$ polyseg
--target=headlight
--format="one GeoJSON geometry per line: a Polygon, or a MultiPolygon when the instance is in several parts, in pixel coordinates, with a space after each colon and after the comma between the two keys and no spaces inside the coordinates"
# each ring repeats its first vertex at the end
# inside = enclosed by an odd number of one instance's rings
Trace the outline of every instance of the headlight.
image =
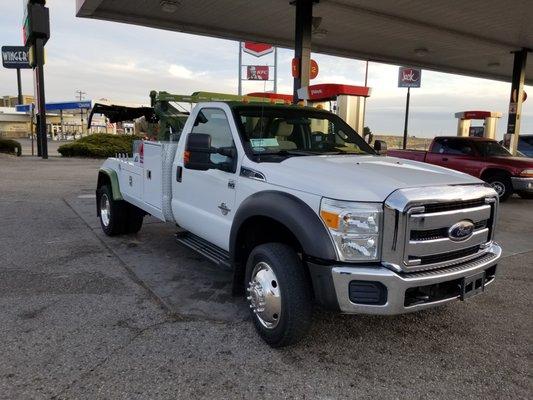
{"type": "Polygon", "coordinates": [[[324,223],[327,227],[335,245],[340,261],[362,261],[377,260],[379,256],[380,242],[380,234],[382,214],[382,205],[378,203],[371,203],[349,202],[323,198],[321,204],[320,215],[324,223]]]}
{"type": "Polygon", "coordinates": [[[533,169],[524,169],[526,170],[522,170],[520,174],[522,176],[533,176],[533,169]]]}

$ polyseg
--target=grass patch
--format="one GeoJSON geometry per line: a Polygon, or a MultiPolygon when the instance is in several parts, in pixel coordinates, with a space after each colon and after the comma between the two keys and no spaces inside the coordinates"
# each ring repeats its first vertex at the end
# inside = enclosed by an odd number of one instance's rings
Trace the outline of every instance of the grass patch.
{"type": "Polygon", "coordinates": [[[0,138],[0,153],[4,153],[13,154],[17,156],[21,156],[22,151],[20,143],[14,140],[10,139],[8,139],[0,138]]]}
{"type": "Polygon", "coordinates": [[[79,139],[74,142],[62,145],[58,148],[58,152],[65,157],[79,157],[102,158],[114,157],[118,153],[123,153],[132,156],[132,149],[133,141],[139,139],[139,136],[127,135],[97,134],[93,134],[79,139]]]}

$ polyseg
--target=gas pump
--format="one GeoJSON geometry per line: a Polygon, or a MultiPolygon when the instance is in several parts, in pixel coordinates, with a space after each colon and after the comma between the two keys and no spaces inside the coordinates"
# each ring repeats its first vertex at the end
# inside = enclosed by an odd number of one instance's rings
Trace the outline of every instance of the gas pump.
{"type": "MultiPolygon", "coordinates": [[[[371,88],[362,86],[358,86],[338,84],[318,84],[302,88],[298,90],[298,97],[306,101],[309,106],[321,108],[334,112],[345,121],[363,137],[364,120],[365,98],[370,97],[371,88]]],[[[260,97],[279,100],[285,100],[288,104],[292,102],[293,97],[289,95],[273,93],[254,92],[247,95],[249,96],[260,97]]]]}
{"type": "Polygon", "coordinates": [[[502,113],[486,111],[466,111],[455,113],[455,116],[458,120],[457,136],[469,137],[470,136],[477,136],[492,139],[496,139],[496,130],[498,119],[502,117],[502,113]],[[471,126],[471,120],[484,120],[484,125],[481,127],[475,127],[471,126]]]}
{"type": "Polygon", "coordinates": [[[307,101],[309,105],[321,107],[335,113],[345,121],[362,136],[364,126],[365,98],[370,97],[371,90],[369,87],[338,84],[319,84],[301,88],[298,91],[299,98],[307,101]]]}

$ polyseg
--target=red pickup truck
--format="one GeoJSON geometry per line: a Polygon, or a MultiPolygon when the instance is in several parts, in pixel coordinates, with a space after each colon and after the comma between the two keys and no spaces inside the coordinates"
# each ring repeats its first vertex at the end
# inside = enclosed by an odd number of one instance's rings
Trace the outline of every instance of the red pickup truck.
{"type": "Polygon", "coordinates": [[[533,159],[524,157],[514,157],[501,145],[496,141],[484,138],[472,137],[437,137],[432,141],[429,151],[405,150],[389,150],[386,155],[407,159],[424,162],[449,168],[475,176],[489,183],[499,193],[500,201],[504,201],[514,192],[524,198],[533,198],[533,159]]]}

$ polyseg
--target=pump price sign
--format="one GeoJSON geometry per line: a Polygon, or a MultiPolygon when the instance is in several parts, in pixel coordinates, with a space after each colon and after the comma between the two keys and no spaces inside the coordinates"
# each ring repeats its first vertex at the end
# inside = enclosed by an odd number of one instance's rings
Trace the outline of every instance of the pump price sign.
{"type": "Polygon", "coordinates": [[[2,63],[5,68],[18,69],[24,69],[31,68],[29,63],[29,59],[28,48],[23,46],[2,46],[1,51],[2,63]]]}
{"type": "Polygon", "coordinates": [[[398,83],[398,87],[403,88],[419,88],[421,85],[421,69],[414,68],[408,67],[400,67],[399,70],[398,83]]]}

